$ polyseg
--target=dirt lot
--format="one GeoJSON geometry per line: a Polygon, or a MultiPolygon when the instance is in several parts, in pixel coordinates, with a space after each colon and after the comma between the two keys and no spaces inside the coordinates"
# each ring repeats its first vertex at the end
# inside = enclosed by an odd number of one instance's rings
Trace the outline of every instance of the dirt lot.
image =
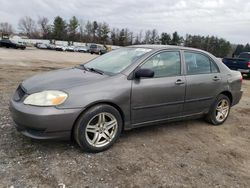
{"type": "Polygon", "coordinates": [[[142,128],[125,132],[118,141],[110,150],[96,154],[83,153],[76,144],[63,141],[39,141],[30,139],[23,136],[15,130],[8,108],[8,101],[18,84],[27,77],[41,72],[64,67],[69,67],[87,61],[95,56],[89,54],[47,51],[32,49],[22,50],[0,49],[0,187],[60,187],[59,184],[64,184],[68,187],[250,187],[250,80],[244,80],[243,85],[244,95],[239,105],[232,108],[230,116],[223,126],[212,126],[201,120],[179,122],[142,128]]]}

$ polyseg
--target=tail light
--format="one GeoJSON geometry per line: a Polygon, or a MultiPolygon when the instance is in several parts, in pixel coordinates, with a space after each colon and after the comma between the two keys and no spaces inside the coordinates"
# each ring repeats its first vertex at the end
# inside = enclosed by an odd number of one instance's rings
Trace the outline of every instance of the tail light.
{"type": "Polygon", "coordinates": [[[244,76],[240,75],[240,82],[243,82],[243,77],[244,76]]]}
{"type": "Polygon", "coordinates": [[[248,68],[250,68],[250,62],[248,62],[248,68]]]}

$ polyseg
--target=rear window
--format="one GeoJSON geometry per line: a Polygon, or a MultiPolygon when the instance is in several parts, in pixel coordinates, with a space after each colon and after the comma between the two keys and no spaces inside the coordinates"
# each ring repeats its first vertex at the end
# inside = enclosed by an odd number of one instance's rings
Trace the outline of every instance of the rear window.
{"type": "Polygon", "coordinates": [[[243,53],[239,55],[239,58],[248,59],[250,59],[250,54],[246,53],[243,53]]]}

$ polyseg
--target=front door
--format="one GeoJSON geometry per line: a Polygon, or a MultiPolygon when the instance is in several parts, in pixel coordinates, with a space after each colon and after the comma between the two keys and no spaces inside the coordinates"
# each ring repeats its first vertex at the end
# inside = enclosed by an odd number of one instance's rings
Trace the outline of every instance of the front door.
{"type": "Polygon", "coordinates": [[[151,57],[142,64],[140,68],[153,70],[155,74],[153,78],[147,78],[133,79],[132,84],[131,107],[132,123],[134,126],[142,124],[148,122],[153,122],[161,120],[165,120],[170,118],[179,117],[182,115],[184,99],[185,95],[185,77],[181,75],[181,60],[179,51],[163,51],[151,57]]]}

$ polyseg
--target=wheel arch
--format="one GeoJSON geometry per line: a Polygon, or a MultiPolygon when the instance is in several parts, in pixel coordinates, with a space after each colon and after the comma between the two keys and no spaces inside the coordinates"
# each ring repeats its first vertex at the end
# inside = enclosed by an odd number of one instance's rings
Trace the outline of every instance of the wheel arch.
{"type": "Polygon", "coordinates": [[[231,92],[227,90],[220,93],[221,94],[222,94],[228,97],[230,100],[231,106],[233,102],[233,96],[231,92]]]}
{"type": "Polygon", "coordinates": [[[74,129],[76,125],[76,123],[82,115],[83,114],[89,109],[93,107],[93,106],[105,104],[105,105],[109,105],[115,108],[120,113],[122,120],[122,130],[124,130],[124,126],[125,122],[123,121],[125,121],[124,114],[123,110],[121,109],[119,105],[115,104],[114,102],[108,101],[97,101],[95,102],[90,104],[85,107],[77,117],[75,120],[71,129],[71,139],[74,140],[74,129]]]}

